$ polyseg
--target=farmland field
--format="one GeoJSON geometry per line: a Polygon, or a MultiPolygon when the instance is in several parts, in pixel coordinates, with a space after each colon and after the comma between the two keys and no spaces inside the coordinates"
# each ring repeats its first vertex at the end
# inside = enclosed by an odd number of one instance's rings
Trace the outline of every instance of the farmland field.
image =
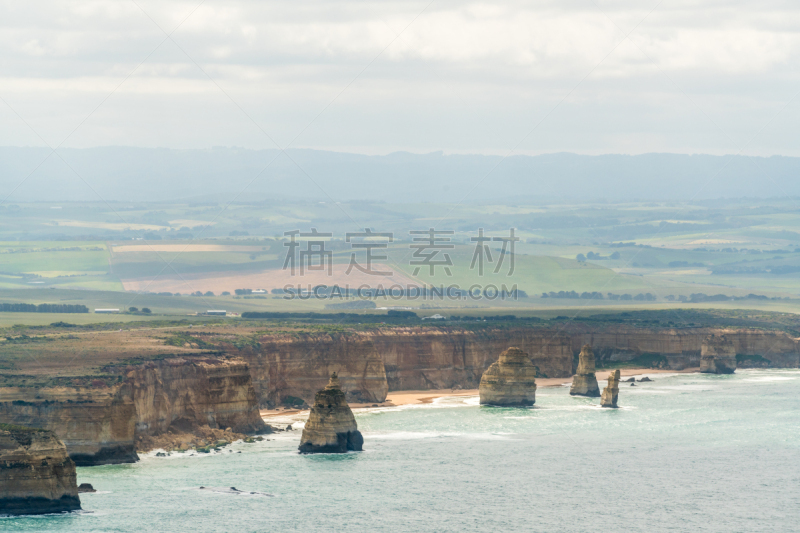
{"type": "MultiPolygon", "coordinates": [[[[89,307],[151,307],[155,314],[185,316],[217,307],[238,313],[250,310],[324,310],[326,305],[347,300],[286,298],[279,292],[287,286],[311,289],[316,286],[383,287],[453,286],[480,291],[486,287],[520,289],[524,297],[513,299],[463,299],[373,298],[376,307],[398,306],[416,309],[460,309],[464,313],[480,313],[495,309],[525,313],[560,309],[573,312],[592,309],[712,307],[793,310],[800,293],[800,215],[791,202],[765,201],[759,207],[745,207],[737,201],[698,204],[499,205],[326,203],[262,204],[134,204],[109,208],[100,203],[7,205],[0,208],[0,301],[27,303],[84,303],[89,307]],[[441,233],[443,248],[419,250],[419,232],[433,228],[441,233]],[[482,273],[477,260],[476,238],[481,227],[486,237],[482,273]],[[508,238],[513,227],[517,238],[512,255],[497,238],[508,238]],[[392,234],[392,239],[352,235],[367,229],[392,234]],[[367,268],[366,249],[353,243],[384,244],[370,250],[374,258],[367,268]],[[267,292],[253,295],[234,294],[237,289],[260,289],[267,292]],[[304,232],[294,246],[284,232],[304,232]],[[284,268],[293,252],[296,272],[284,268]],[[327,237],[309,237],[313,228],[327,237]],[[431,270],[425,254],[437,265],[431,270]],[[303,260],[304,276],[298,275],[303,260]]],[[[42,322],[55,317],[0,316],[0,323],[42,322]]],[[[75,320],[97,320],[91,313],[75,320]]],[[[125,314],[107,320],[129,320],[125,314]]]]}

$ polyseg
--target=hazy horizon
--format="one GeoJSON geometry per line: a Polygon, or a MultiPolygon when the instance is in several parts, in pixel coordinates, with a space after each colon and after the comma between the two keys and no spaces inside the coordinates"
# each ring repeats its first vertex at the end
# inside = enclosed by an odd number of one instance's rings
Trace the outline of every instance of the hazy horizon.
{"type": "Polygon", "coordinates": [[[230,201],[242,198],[253,199],[342,201],[361,200],[400,203],[430,202],[453,203],[486,201],[508,203],[624,201],[683,201],[717,199],[789,197],[800,196],[800,184],[794,177],[800,173],[800,158],[781,156],[762,157],[667,154],[617,155],[612,154],[596,156],[567,153],[501,156],[493,155],[395,152],[387,155],[369,155],[295,148],[289,150],[228,148],[198,149],[156,149],[131,147],[61,148],[56,156],[48,147],[0,147],[0,191],[5,203],[12,201],[175,201],[180,199],[230,201]]]}

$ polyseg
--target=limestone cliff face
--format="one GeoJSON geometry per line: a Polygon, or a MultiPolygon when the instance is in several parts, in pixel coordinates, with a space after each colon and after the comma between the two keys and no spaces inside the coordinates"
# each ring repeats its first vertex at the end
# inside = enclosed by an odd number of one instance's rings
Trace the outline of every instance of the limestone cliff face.
{"type": "Polygon", "coordinates": [[[593,397],[600,397],[600,392],[595,373],[595,359],[591,346],[587,344],[583,346],[579,355],[579,363],[570,391],[570,395],[577,395],[593,397]]]}
{"type": "Polygon", "coordinates": [[[490,365],[479,382],[480,405],[513,406],[532,406],[535,402],[536,385],[535,380],[537,371],[527,354],[518,348],[512,347],[501,353],[497,362],[490,365]]]}
{"type": "Polygon", "coordinates": [[[306,424],[303,431],[299,448],[301,453],[343,453],[349,451],[362,451],[363,438],[357,427],[356,421],[350,408],[347,403],[344,391],[341,389],[337,374],[333,373],[327,386],[317,393],[306,424]]]}
{"type": "Polygon", "coordinates": [[[239,359],[189,357],[185,358],[172,358],[127,368],[126,377],[132,384],[136,418],[136,433],[143,435],[158,435],[173,427],[181,431],[190,431],[195,427],[207,425],[212,428],[229,428],[238,433],[251,433],[261,431],[267,428],[259,415],[257,399],[247,364],[239,359]]]}
{"type": "Polygon", "coordinates": [[[51,431],[31,429],[0,423],[0,514],[18,515],[63,512],[81,509],[78,493],[75,464],[67,455],[66,447],[51,431]]]}
{"type": "Polygon", "coordinates": [[[572,354],[569,338],[554,332],[531,328],[520,327],[511,329],[467,330],[456,328],[395,328],[382,330],[374,335],[373,343],[384,360],[390,390],[438,389],[449,388],[475,388],[484,372],[508,346],[514,346],[531,355],[532,362],[539,370],[539,377],[566,377],[572,374],[572,354]]]}
{"type": "Polygon", "coordinates": [[[618,369],[609,374],[608,379],[608,385],[603,390],[601,397],[601,407],[617,408],[619,390],[620,374],[620,370],[618,369]]]}
{"type": "MultiPolygon", "coordinates": [[[[232,344],[214,341],[226,335],[215,330],[203,341],[216,345],[215,352],[200,353],[200,348],[174,347],[181,354],[134,366],[118,362],[137,358],[137,344],[126,347],[117,359],[103,356],[106,347],[119,341],[113,334],[98,336],[91,360],[101,362],[104,379],[60,377],[59,386],[17,386],[26,378],[0,388],[0,420],[54,431],[64,442],[78,466],[136,461],[135,444],[138,435],[156,436],[172,427],[185,431],[191,426],[207,424],[221,428],[229,427],[251,433],[260,423],[256,407],[280,404],[289,399],[313,403],[317,391],[326,385],[330,371],[340,371],[341,388],[347,400],[372,403],[384,401],[388,390],[476,388],[484,372],[509,345],[530,354],[539,377],[566,377],[573,373],[573,355],[585,344],[593,345],[598,361],[628,361],[642,355],[663,355],[670,369],[700,366],[703,340],[710,335],[723,335],[733,344],[733,355],[739,355],[739,366],[800,367],[800,342],[786,333],[744,328],[646,328],[623,325],[613,326],[577,322],[556,327],[521,326],[464,328],[435,326],[395,327],[333,333],[308,332],[299,327],[293,333],[264,335],[253,332],[252,342],[232,344]]],[[[600,396],[594,373],[579,369],[573,383],[575,393],[600,396]]],[[[138,342],[149,351],[141,359],[154,356],[164,341],[154,336],[144,339],[121,332],[122,338],[138,342]]],[[[60,341],[46,344],[56,362],[60,341]]],[[[192,334],[203,334],[198,327],[192,334]]]]}
{"type": "Polygon", "coordinates": [[[31,427],[52,430],[64,443],[71,458],[79,466],[137,462],[136,446],[137,436],[162,434],[172,427],[185,432],[204,425],[243,433],[266,432],[268,428],[259,415],[257,398],[252,383],[248,366],[240,359],[217,357],[175,357],[134,366],[104,367],[105,373],[118,375],[119,382],[109,386],[99,379],[93,387],[64,387],[42,388],[12,387],[0,388],[0,420],[31,427]]]}
{"type": "Polygon", "coordinates": [[[0,388],[0,421],[53,431],[64,443],[71,458],[79,466],[86,466],[136,462],[138,458],[134,446],[134,432],[136,417],[131,384],[124,382],[108,387],[100,382],[96,388],[78,387],[62,387],[40,388],[14,387],[0,388]]]}
{"type": "Polygon", "coordinates": [[[786,333],[778,331],[768,331],[749,328],[647,328],[627,326],[606,326],[599,330],[584,324],[570,324],[565,330],[572,343],[571,348],[575,353],[585,344],[591,344],[599,360],[615,362],[628,361],[644,354],[664,355],[670,369],[678,370],[700,366],[701,348],[704,339],[709,335],[724,335],[733,343],[735,353],[746,358],[750,356],[760,364],[744,366],[766,366],[776,368],[800,368],[800,342],[786,333]]]}
{"type": "Polygon", "coordinates": [[[701,348],[700,371],[704,373],[725,374],[733,374],[736,368],[736,350],[733,342],[724,335],[711,335],[705,338],[701,348]]]}
{"type": "Polygon", "coordinates": [[[496,359],[496,355],[512,344],[532,355],[532,360],[542,377],[566,377],[572,374],[572,355],[569,339],[556,333],[520,327],[515,329],[473,331],[456,328],[410,327],[406,328],[389,328],[368,332],[352,332],[333,334],[270,335],[259,337],[257,348],[248,347],[240,350],[228,346],[229,351],[243,357],[250,367],[255,389],[261,406],[279,405],[288,398],[299,398],[311,404],[317,390],[324,386],[332,370],[337,372],[348,401],[369,403],[382,402],[389,390],[435,389],[442,388],[476,388],[483,373],[496,359]]]}
{"type": "MultiPolygon", "coordinates": [[[[389,327],[366,332],[352,331],[334,334],[298,333],[291,335],[263,335],[258,340],[259,347],[228,351],[244,358],[250,368],[256,393],[262,406],[279,405],[289,397],[299,398],[311,405],[316,390],[324,386],[331,371],[339,370],[342,387],[350,402],[381,402],[389,390],[476,388],[484,371],[496,360],[496,355],[509,346],[515,346],[529,354],[541,377],[566,377],[573,374],[573,354],[578,353],[583,345],[590,344],[598,361],[623,362],[644,355],[662,355],[668,368],[677,369],[700,366],[701,343],[709,334],[726,335],[733,343],[737,354],[753,357],[751,366],[800,367],[800,343],[786,333],[745,328],[647,328],[624,325],[593,328],[591,324],[574,323],[557,329],[540,327],[482,328],[470,329],[454,327],[389,327]]],[[[577,378],[587,382],[582,388],[593,388],[590,378],[577,378]]]]}
{"type": "Polygon", "coordinates": [[[309,405],[313,403],[316,392],[324,387],[333,371],[338,373],[342,390],[349,401],[371,403],[384,402],[388,389],[384,361],[376,349],[369,334],[356,332],[337,334],[315,334],[268,336],[260,337],[258,350],[243,350],[242,355],[251,369],[253,382],[261,406],[277,406],[290,397],[302,399],[309,405]]]}

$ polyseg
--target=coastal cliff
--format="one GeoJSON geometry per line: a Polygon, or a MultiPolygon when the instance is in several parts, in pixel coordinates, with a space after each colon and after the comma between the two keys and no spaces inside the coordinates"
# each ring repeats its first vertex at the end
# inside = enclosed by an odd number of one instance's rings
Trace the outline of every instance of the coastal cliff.
{"type": "Polygon", "coordinates": [[[87,466],[136,462],[138,458],[134,446],[134,436],[136,413],[133,401],[133,390],[130,383],[116,383],[110,386],[101,380],[95,380],[95,386],[27,387],[10,387],[0,388],[0,420],[10,423],[28,427],[50,430],[63,441],[70,456],[77,466],[87,466]]]}
{"type": "MultiPolygon", "coordinates": [[[[283,327],[269,332],[245,324],[235,328],[212,325],[183,332],[143,330],[84,335],[67,335],[4,346],[4,371],[0,378],[0,420],[55,431],[78,466],[136,461],[139,443],[149,450],[160,435],[196,434],[232,429],[225,437],[262,431],[258,407],[313,405],[316,392],[325,386],[331,371],[337,371],[346,401],[380,404],[389,390],[452,389],[477,388],[482,375],[510,344],[531,355],[531,362],[538,370],[537,377],[566,377],[573,374],[573,359],[585,344],[592,343],[599,365],[610,362],[630,362],[676,369],[700,366],[703,340],[710,335],[723,335],[734,345],[728,362],[739,367],[755,366],[769,368],[800,367],[798,340],[781,331],[746,328],[659,328],[574,322],[556,327],[535,325],[461,327],[449,326],[382,326],[362,330],[344,328],[326,332],[304,325],[283,327]]],[[[586,373],[579,363],[575,389],[601,395],[592,372],[586,373]]]]}
{"type": "Polygon", "coordinates": [[[181,357],[149,362],[121,370],[132,384],[133,399],[136,415],[135,431],[137,435],[157,435],[173,429],[188,432],[201,426],[224,429],[229,428],[238,433],[254,433],[263,431],[267,428],[259,414],[257,399],[247,364],[243,360],[214,357],[181,357]]]}
{"type": "Polygon", "coordinates": [[[782,331],[773,331],[750,328],[717,328],[703,327],[681,328],[655,328],[614,325],[597,328],[584,324],[571,324],[563,330],[571,341],[571,350],[577,353],[584,344],[591,344],[598,362],[625,362],[647,355],[663,358],[664,368],[679,370],[700,366],[702,343],[710,335],[724,335],[733,343],[734,351],[742,361],[741,367],[800,368],[800,344],[799,340],[782,331]]]}
{"type": "Polygon", "coordinates": [[[725,374],[733,374],[737,366],[736,355],[736,350],[733,342],[724,335],[711,335],[704,339],[701,349],[700,368],[700,372],[704,373],[725,374]]]}
{"type": "Polygon", "coordinates": [[[76,480],[76,471],[74,462],[68,457],[66,448],[53,432],[0,423],[0,514],[20,515],[54,513],[81,509],[76,480]]]}
{"type": "Polygon", "coordinates": [[[299,448],[301,453],[343,453],[349,451],[362,451],[363,438],[357,427],[355,419],[341,387],[336,373],[333,373],[327,386],[317,393],[306,424],[303,431],[299,448]]]}
{"type": "Polygon", "coordinates": [[[583,346],[579,355],[579,364],[570,389],[570,395],[576,395],[594,397],[598,397],[601,395],[595,373],[595,358],[591,346],[587,344],[583,346]]]}
{"type": "Polygon", "coordinates": [[[569,338],[558,333],[523,327],[517,327],[499,330],[473,330],[440,327],[436,328],[388,328],[375,334],[373,340],[375,347],[384,359],[389,390],[407,390],[456,388],[476,388],[484,372],[508,346],[514,346],[531,355],[531,361],[539,370],[539,377],[569,377],[572,373],[572,354],[569,338]]]}
{"type": "Polygon", "coordinates": [[[336,370],[348,402],[379,403],[384,401],[389,390],[439,389],[446,388],[476,388],[484,372],[497,359],[496,355],[512,344],[529,354],[541,377],[565,377],[572,374],[572,355],[569,338],[552,332],[543,335],[540,331],[522,327],[501,331],[476,331],[454,328],[397,327],[365,332],[354,331],[332,334],[299,333],[292,335],[261,335],[254,344],[238,348],[231,343],[221,342],[224,348],[247,361],[261,407],[301,403],[311,404],[316,392],[325,385],[331,372],[336,370]]]}
{"type": "Polygon", "coordinates": [[[518,348],[512,347],[501,353],[497,361],[490,365],[480,380],[479,391],[481,405],[510,406],[530,406],[535,403],[536,381],[537,370],[526,353],[518,348]]]}
{"type": "Polygon", "coordinates": [[[250,369],[259,404],[263,407],[280,405],[288,400],[300,399],[307,404],[312,404],[316,393],[326,385],[332,372],[337,371],[340,377],[341,388],[349,402],[379,403],[384,401],[388,392],[387,378],[383,359],[373,343],[371,335],[359,332],[329,334],[309,334],[260,336],[257,349],[247,348],[238,352],[247,362],[250,369]]]}
{"type": "Polygon", "coordinates": [[[271,431],[259,415],[257,399],[246,362],[237,359],[207,356],[185,356],[146,362],[138,365],[108,366],[102,369],[107,379],[74,379],[82,385],[54,387],[0,387],[0,420],[29,427],[51,430],[63,441],[70,456],[78,467],[137,462],[136,446],[142,437],[155,436],[171,431],[200,434],[203,427],[227,429],[237,433],[263,433],[271,431]]]}

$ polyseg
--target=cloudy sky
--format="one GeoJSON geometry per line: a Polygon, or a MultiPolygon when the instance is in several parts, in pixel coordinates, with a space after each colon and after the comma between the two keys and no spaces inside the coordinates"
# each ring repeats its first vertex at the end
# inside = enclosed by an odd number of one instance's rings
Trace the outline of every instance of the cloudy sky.
{"type": "Polygon", "coordinates": [[[544,153],[566,151],[587,154],[665,152],[724,154],[728,153],[800,155],[797,131],[800,117],[800,3],[772,1],[586,0],[463,2],[444,0],[359,2],[338,0],[282,2],[254,1],[36,0],[0,2],[0,145],[84,147],[114,145],[183,148],[241,146],[250,148],[305,147],[375,154],[397,151],[463,153],[544,153]]]}

